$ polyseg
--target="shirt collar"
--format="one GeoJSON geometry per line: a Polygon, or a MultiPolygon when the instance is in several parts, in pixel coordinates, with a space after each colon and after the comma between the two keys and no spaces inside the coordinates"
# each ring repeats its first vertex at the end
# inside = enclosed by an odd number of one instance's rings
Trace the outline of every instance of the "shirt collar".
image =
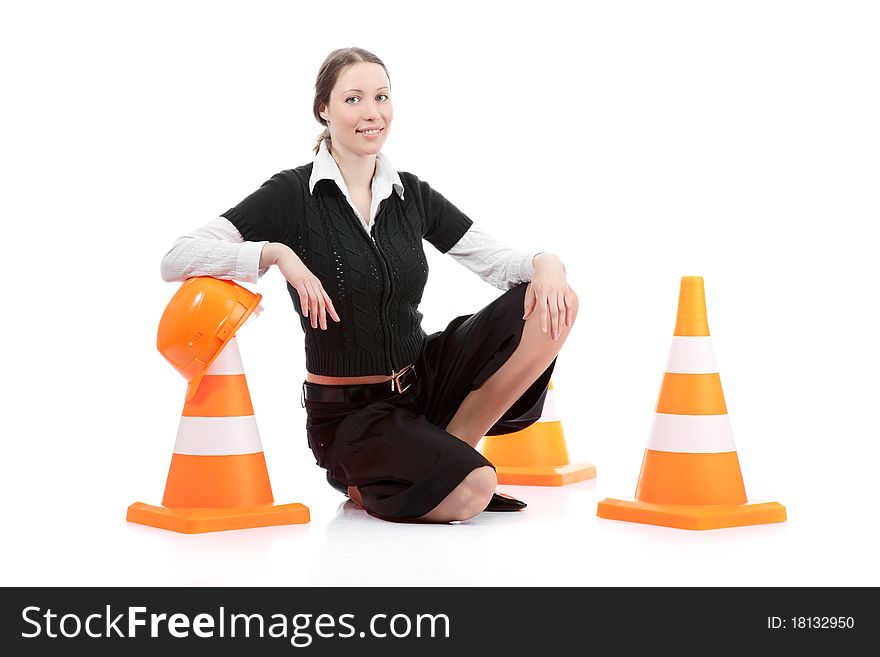
{"type": "MultiPolygon", "coordinates": [[[[310,193],[314,193],[314,188],[318,180],[327,179],[333,180],[344,194],[349,198],[349,193],[337,164],[330,153],[327,145],[329,140],[325,139],[320,142],[319,152],[314,159],[309,184],[310,193]]],[[[404,188],[400,177],[397,171],[386,156],[380,152],[377,156],[377,165],[372,184],[373,195],[379,199],[384,199],[391,195],[392,191],[396,191],[402,201],[404,197],[404,188]]]]}

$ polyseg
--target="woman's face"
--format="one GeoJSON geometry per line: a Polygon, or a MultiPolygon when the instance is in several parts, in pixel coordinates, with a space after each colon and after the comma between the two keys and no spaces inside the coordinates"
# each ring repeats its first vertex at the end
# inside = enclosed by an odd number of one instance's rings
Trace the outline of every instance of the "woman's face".
{"type": "Polygon", "coordinates": [[[388,77],[381,65],[367,62],[358,62],[344,69],[338,77],[327,105],[321,105],[319,113],[328,123],[334,149],[356,156],[374,155],[379,153],[387,137],[393,117],[393,111],[388,77]],[[378,133],[374,135],[363,133],[369,129],[379,129],[378,133]]]}

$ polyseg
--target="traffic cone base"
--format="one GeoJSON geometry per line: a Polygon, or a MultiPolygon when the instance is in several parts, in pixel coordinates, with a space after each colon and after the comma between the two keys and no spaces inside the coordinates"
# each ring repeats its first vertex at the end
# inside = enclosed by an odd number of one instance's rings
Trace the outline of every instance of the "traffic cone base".
{"type": "Polygon", "coordinates": [[[554,388],[551,380],[548,384],[540,419],[524,429],[508,434],[483,437],[479,450],[495,466],[498,484],[510,485],[562,486],[597,477],[595,466],[588,462],[570,463],[564,434],[554,400],[554,388]]]}
{"type": "Polygon", "coordinates": [[[498,483],[510,485],[562,486],[597,477],[595,466],[587,462],[551,467],[532,467],[496,466],[496,471],[498,483]]]}
{"type": "Polygon", "coordinates": [[[272,526],[307,523],[311,520],[308,507],[298,503],[273,506],[269,505],[257,507],[174,509],[154,506],[139,502],[128,507],[127,521],[186,534],[191,534],[272,526]]]}
{"type": "Polygon", "coordinates": [[[602,518],[663,526],[691,530],[701,530],[783,522],[787,519],[785,507],[776,502],[736,505],[691,505],[655,504],[639,501],[630,501],[607,498],[599,502],[597,515],[602,518]]]}

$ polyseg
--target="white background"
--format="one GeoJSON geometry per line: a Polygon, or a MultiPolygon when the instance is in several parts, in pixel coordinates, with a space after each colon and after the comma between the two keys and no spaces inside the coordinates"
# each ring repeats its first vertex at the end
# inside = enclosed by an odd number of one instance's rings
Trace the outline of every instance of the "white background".
{"type": "MultiPolygon", "coordinates": [[[[0,13],[3,247],[6,287],[3,308],[3,541],[0,580],[5,585],[324,584],[726,585],[877,585],[878,382],[877,236],[880,169],[880,11],[870,2],[385,2],[373,5],[338,0],[332,3],[257,2],[21,3],[0,13]],[[187,536],[125,523],[126,506],[136,501],[160,503],[186,384],[154,348],[158,319],[178,285],[161,281],[158,263],[175,238],[233,206],[275,172],[308,163],[320,126],[310,114],[316,73],[329,51],[352,44],[375,52],[389,67],[395,118],[384,151],[399,170],[413,171],[506,243],[559,253],[582,300],[580,319],[560,357],[554,379],[570,454],[597,465],[598,479],[564,488],[501,487],[530,503],[522,514],[482,514],[468,523],[444,526],[399,525],[370,518],[327,486],[306,445],[298,388],[304,374],[301,330],[277,269],[251,287],[264,295],[264,313],[238,336],[277,502],[304,502],[312,511],[309,525],[187,536]],[[595,515],[598,500],[633,495],[672,335],[681,275],[705,277],[709,320],[748,496],[786,505],[790,519],[784,524],[697,532],[602,520],[595,515]]],[[[426,244],[432,269],[422,308],[428,333],[501,294],[426,244]]]]}

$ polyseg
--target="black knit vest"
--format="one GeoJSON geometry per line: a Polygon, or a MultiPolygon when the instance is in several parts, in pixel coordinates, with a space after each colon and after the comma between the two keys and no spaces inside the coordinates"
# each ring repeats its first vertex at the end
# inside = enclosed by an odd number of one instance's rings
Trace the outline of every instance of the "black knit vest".
{"type": "Polygon", "coordinates": [[[277,173],[255,192],[222,215],[232,222],[247,241],[281,242],[290,247],[321,282],[340,318],[339,324],[327,316],[327,329],[311,327],[310,319],[302,316],[298,292],[288,283],[288,291],[299,316],[305,336],[306,369],[311,373],[329,376],[359,376],[389,374],[416,360],[425,337],[418,308],[429,273],[422,240],[427,240],[443,253],[453,246],[473,224],[469,218],[437,192],[408,172],[399,172],[404,188],[404,201],[395,190],[381,203],[369,234],[335,182],[326,178],[317,182],[312,195],[309,190],[312,163],[277,173]]]}

